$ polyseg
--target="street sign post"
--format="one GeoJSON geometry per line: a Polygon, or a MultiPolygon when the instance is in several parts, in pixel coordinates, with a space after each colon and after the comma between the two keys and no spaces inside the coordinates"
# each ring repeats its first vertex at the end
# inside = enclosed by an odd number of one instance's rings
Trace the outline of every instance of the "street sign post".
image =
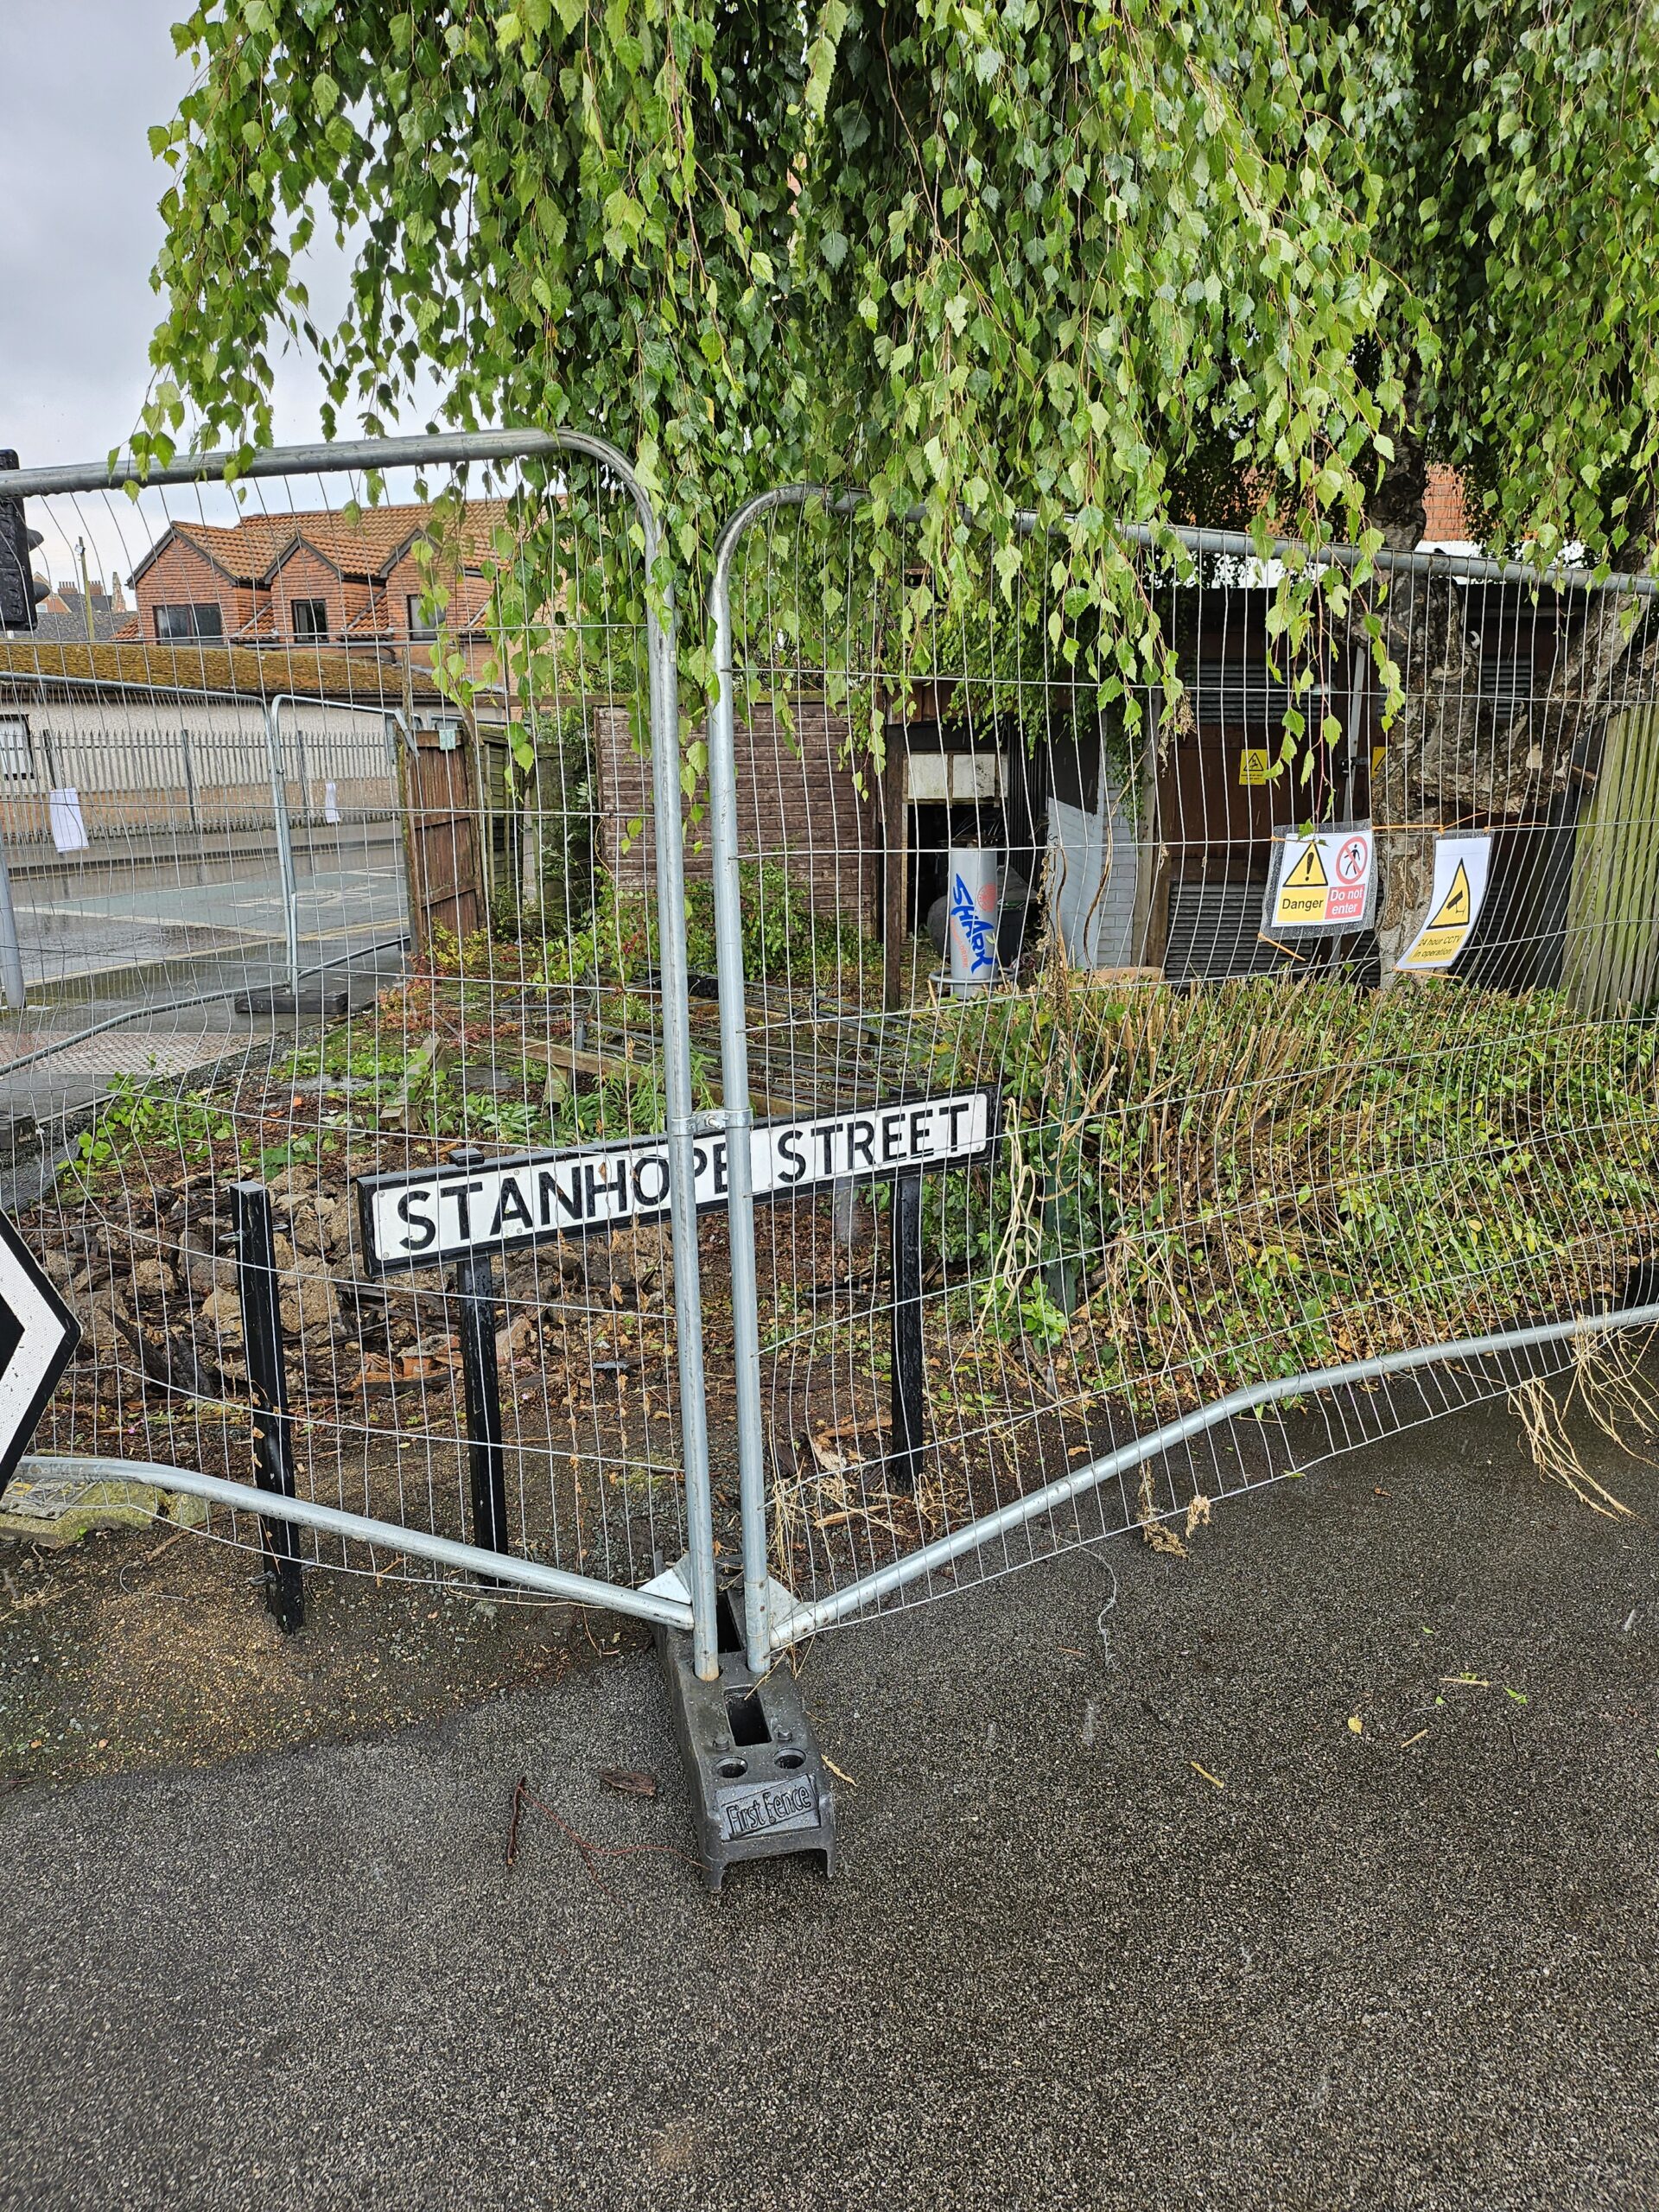
{"type": "MultiPolygon", "coordinates": [[[[669,1216],[670,1147],[666,1136],[652,1137],[363,1178],[358,1185],[364,1254],[377,1272],[436,1266],[479,1252],[514,1250],[561,1237],[655,1222],[669,1216]]],[[[881,1180],[931,1168],[964,1166],[987,1155],[996,1134],[995,1095],[982,1090],[754,1126],[750,1135],[754,1196],[777,1198],[840,1182],[881,1180]]],[[[701,1211],[727,1203],[728,1137],[716,1131],[696,1141],[695,1204],[701,1211]]]]}
{"type": "MultiPolygon", "coordinates": [[[[502,1548],[506,1519],[499,1404],[493,1359],[494,1288],[490,1256],[556,1239],[659,1221],[670,1212],[669,1141],[657,1136],[490,1160],[467,1147],[439,1166],[359,1179],[362,1246],[368,1266],[382,1273],[456,1262],[455,1289],[461,1304],[475,1542],[502,1548]]],[[[772,1198],[863,1181],[891,1180],[893,1475],[895,1484],[913,1487],[920,1465],[925,1417],[922,1323],[921,1187],[925,1170],[965,1166],[988,1156],[998,1132],[996,1094],[984,1089],[754,1126],[750,1134],[753,1195],[772,1198]]],[[[728,1138],[711,1130],[694,1147],[695,1201],[699,1211],[726,1205],[728,1189],[728,1138]]]]}
{"type": "Polygon", "coordinates": [[[0,1213],[0,1495],[3,1491],[28,1446],[49,1397],[79,1342],[80,1326],[27,1247],[11,1219],[0,1213]]]}

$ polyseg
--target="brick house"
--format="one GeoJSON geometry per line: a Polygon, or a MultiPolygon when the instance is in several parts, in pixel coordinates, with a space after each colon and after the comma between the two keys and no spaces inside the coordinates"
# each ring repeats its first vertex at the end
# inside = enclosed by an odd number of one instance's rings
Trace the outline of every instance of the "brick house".
{"type": "MultiPolygon", "coordinates": [[[[174,522],[137,564],[131,580],[137,608],[121,635],[156,644],[208,643],[304,651],[327,645],[423,662],[434,632],[425,596],[428,573],[415,555],[426,533],[429,510],[418,504],[369,508],[353,520],[331,510],[246,517],[232,525],[174,522]]],[[[486,620],[491,593],[485,557],[491,531],[506,511],[501,500],[482,500],[465,509],[459,572],[451,571],[444,596],[447,620],[475,670],[490,651],[486,620]]]]}

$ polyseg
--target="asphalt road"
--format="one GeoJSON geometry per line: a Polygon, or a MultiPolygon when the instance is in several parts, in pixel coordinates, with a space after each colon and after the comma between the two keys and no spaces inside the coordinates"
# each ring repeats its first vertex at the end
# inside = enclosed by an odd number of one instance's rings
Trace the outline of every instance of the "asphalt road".
{"type": "MultiPolygon", "coordinates": [[[[210,969],[258,981],[281,969],[285,924],[283,886],[273,849],[206,861],[190,856],[111,865],[93,855],[60,864],[60,871],[16,885],[14,899],[25,981],[32,995],[60,995],[76,978],[94,998],[111,997],[137,968],[193,963],[205,972],[200,988],[211,988],[210,969]]],[[[367,837],[356,828],[349,832],[299,832],[295,840],[298,931],[308,959],[351,941],[396,936],[407,922],[400,849],[389,835],[367,837]]]]}
{"type": "Polygon", "coordinates": [[[517,1773],[594,1841],[684,1843],[663,1697],[651,1661],[638,1654],[424,1732],[232,1765],[14,1794],[0,1817],[0,2199],[5,2206],[1067,2206],[1154,2208],[1649,2208],[1659,2202],[1659,1556],[1652,1539],[1659,1476],[1610,1455],[1597,1468],[1640,1512],[1612,1524],[1534,1475],[1502,1414],[1469,1413],[1220,1512],[1183,1563],[1127,1541],[918,1614],[824,1638],[805,1677],[842,1789],[842,1872],[831,1885],[805,1862],[738,1872],[718,1903],[673,1855],[609,1859],[601,1891],[558,1829],[531,1816],[515,1868],[501,1863],[507,1796],[517,1773]],[[666,1784],[654,1804],[608,1796],[598,1768],[652,1767],[666,1784]],[[1105,1661],[1096,1625],[1110,1560],[1121,1585],[1105,1661]]]}

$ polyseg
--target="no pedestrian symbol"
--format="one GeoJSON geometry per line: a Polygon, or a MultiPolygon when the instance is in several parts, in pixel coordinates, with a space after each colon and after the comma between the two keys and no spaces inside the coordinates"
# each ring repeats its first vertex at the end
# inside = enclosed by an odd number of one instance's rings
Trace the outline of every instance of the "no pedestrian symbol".
{"type": "Polygon", "coordinates": [[[1375,888],[1374,842],[1369,822],[1313,832],[1285,836],[1274,883],[1270,888],[1264,925],[1267,933],[1348,930],[1364,926],[1370,918],[1375,888]]]}

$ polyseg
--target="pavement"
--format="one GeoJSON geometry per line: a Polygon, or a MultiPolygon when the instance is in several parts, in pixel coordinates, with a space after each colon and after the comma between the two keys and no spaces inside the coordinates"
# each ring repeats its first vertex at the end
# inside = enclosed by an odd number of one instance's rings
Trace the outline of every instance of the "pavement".
{"type": "Polygon", "coordinates": [[[842,1870],[832,1885],[807,1860],[737,1870],[717,1900],[676,1853],[690,1842],[658,1675],[637,1650],[427,1729],[195,1770],[168,1770],[0,1796],[0,2196],[3,2206],[827,2207],[1393,2208],[1649,2208],[1659,2202],[1659,1474],[1588,1439],[1585,1463],[1636,1510],[1610,1521],[1535,1473],[1502,1411],[1474,1409],[1220,1509],[1182,1561],[1123,1539],[945,1601],[819,1639],[803,1679],[842,1787],[842,1870]],[[565,1823],[622,1854],[588,1869],[563,1828],[529,1812],[516,1865],[502,1863],[508,1795],[519,1772],[565,1823]],[[612,1796],[597,1778],[607,1766],[651,1769],[664,1783],[654,1802],[612,1796]]]}

